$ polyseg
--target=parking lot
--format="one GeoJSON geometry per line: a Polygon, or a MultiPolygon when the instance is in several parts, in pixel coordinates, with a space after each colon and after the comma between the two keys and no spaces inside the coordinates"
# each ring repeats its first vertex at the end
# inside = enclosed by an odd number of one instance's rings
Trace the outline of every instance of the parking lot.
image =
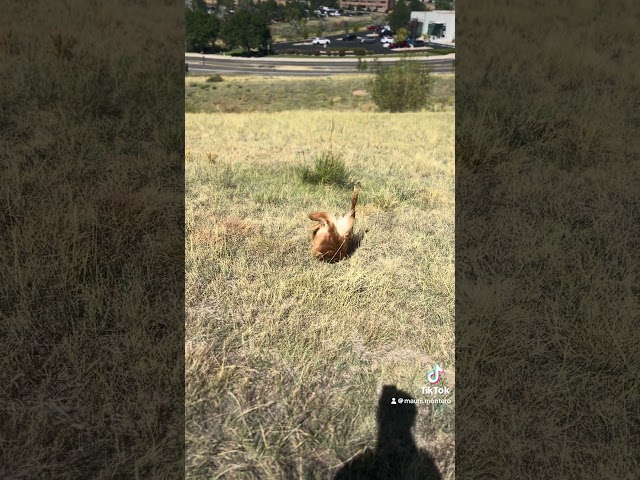
{"type": "MultiPolygon", "coordinates": [[[[360,43],[360,39],[368,33],[364,31],[356,33],[358,40],[342,41],[344,34],[332,35],[327,35],[323,37],[330,40],[330,44],[327,45],[326,48],[363,48],[375,54],[382,54],[399,53],[389,48],[385,48],[381,42],[379,37],[374,37],[373,43],[360,43]]],[[[279,53],[285,53],[286,50],[307,50],[311,51],[325,48],[323,45],[313,45],[310,38],[303,41],[283,42],[272,45],[272,50],[279,53]]],[[[450,48],[452,47],[442,45],[425,43],[425,45],[434,49],[439,48],[450,48]]],[[[424,49],[423,48],[416,48],[411,50],[419,51],[424,49]]]]}

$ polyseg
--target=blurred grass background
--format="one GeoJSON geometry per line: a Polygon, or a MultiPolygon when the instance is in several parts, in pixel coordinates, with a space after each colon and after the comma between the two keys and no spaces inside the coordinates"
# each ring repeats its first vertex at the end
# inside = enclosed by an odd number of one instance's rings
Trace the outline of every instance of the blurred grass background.
{"type": "Polygon", "coordinates": [[[183,423],[183,177],[182,6],[165,1],[160,4],[117,2],[94,4],[72,0],[62,5],[39,1],[4,5],[0,23],[0,156],[0,202],[2,224],[0,228],[0,332],[2,355],[0,366],[0,477],[10,479],[53,478],[176,478],[182,473],[183,423]]]}
{"type": "Polygon", "coordinates": [[[456,418],[457,474],[465,478],[605,478],[628,479],[637,478],[640,417],[640,402],[637,372],[640,365],[639,308],[639,262],[640,216],[637,130],[640,123],[638,78],[640,12],[638,2],[624,1],[613,4],[598,1],[525,3],[500,0],[465,6],[457,11],[456,124],[456,343],[458,384],[456,418]]]}

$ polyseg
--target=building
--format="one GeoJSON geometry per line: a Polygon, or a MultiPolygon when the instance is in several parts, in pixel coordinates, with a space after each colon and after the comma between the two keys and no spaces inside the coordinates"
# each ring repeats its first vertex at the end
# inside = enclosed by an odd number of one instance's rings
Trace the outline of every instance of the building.
{"type": "Polygon", "coordinates": [[[359,7],[363,9],[369,9],[373,11],[386,12],[393,9],[395,5],[395,0],[341,0],[340,3],[341,8],[351,7],[355,8],[359,7]]]}
{"type": "Polygon", "coordinates": [[[455,11],[445,10],[435,10],[431,11],[411,11],[411,20],[417,19],[418,23],[418,27],[416,32],[416,36],[422,35],[430,42],[437,43],[452,44],[455,40],[455,11]]]}

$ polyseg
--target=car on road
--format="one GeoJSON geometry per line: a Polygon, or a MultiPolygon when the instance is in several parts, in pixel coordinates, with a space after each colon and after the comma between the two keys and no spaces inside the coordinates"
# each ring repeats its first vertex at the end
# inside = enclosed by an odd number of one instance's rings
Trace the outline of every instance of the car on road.
{"type": "Polygon", "coordinates": [[[413,46],[416,47],[421,47],[426,45],[425,41],[421,39],[417,39],[413,42],[413,46]]]}
{"type": "Polygon", "coordinates": [[[385,44],[392,43],[394,41],[393,37],[381,37],[380,40],[381,43],[385,44]]]}
{"type": "Polygon", "coordinates": [[[360,39],[360,43],[363,44],[367,44],[374,43],[377,41],[377,37],[375,37],[365,36],[360,39]]]}
{"type": "Polygon", "coordinates": [[[342,41],[354,41],[358,39],[358,37],[354,34],[347,34],[342,37],[342,41]]]}
{"type": "Polygon", "coordinates": [[[321,37],[316,37],[312,39],[312,44],[315,45],[326,45],[331,43],[331,41],[329,39],[321,37]]]}

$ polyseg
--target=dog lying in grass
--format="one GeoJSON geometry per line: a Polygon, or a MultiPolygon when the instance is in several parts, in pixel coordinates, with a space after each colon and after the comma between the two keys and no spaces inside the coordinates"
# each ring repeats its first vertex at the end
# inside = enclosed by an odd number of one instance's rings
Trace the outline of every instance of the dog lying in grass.
{"type": "Polygon", "coordinates": [[[360,187],[357,183],[354,188],[351,203],[351,208],[346,215],[337,220],[334,215],[328,212],[316,212],[309,214],[309,219],[319,222],[312,227],[312,252],[315,257],[326,262],[337,262],[348,256],[350,244],[352,238],[355,219],[355,209],[360,189],[360,187]]]}

